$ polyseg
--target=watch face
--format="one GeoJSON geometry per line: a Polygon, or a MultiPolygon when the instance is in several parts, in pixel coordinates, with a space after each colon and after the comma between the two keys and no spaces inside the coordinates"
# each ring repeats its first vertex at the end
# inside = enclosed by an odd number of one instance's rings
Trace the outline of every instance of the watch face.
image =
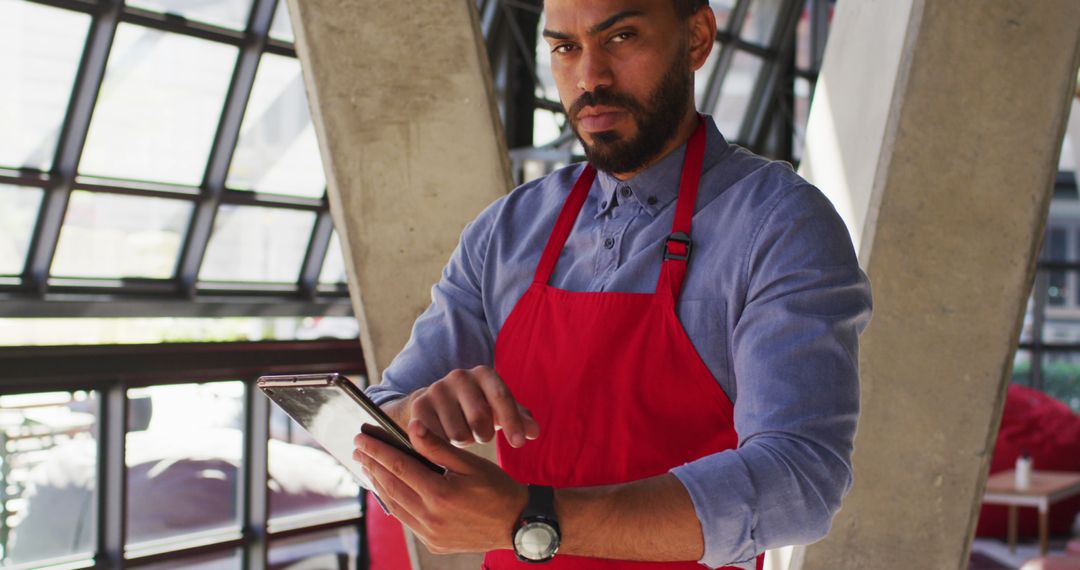
{"type": "Polygon", "coordinates": [[[554,527],[544,522],[533,521],[526,524],[517,530],[514,537],[514,550],[519,557],[527,561],[544,561],[553,557],[558,548],[559,542],[558,534],[554,527]]]}

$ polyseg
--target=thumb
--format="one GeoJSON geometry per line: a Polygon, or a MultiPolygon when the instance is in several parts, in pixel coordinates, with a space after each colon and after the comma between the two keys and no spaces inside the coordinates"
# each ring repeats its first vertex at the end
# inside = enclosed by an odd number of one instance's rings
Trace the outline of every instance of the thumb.
{"type": "Polygon", "coordinates": [[[471,457],[470,453],[454,446],[448,441],[432,432],[421,421],[414,419],[407,426],[410,442],[419,453],[431,461],[446,468],[455,473],[467,474],[472,472],[471,457]]]}

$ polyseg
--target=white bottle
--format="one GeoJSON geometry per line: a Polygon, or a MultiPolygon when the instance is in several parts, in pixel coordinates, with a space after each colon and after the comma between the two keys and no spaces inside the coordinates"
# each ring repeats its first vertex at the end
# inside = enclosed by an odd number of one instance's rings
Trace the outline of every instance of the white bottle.
{"type": "Polygon", "coordinates": [[[1015,468],[1015,482],[1017,490],[1025,490],[1029,488],[1031,484],[1032,470],[1033,467],[1031,458],[1025,450],[1022,455],[1017,458],[1015,468]]]}

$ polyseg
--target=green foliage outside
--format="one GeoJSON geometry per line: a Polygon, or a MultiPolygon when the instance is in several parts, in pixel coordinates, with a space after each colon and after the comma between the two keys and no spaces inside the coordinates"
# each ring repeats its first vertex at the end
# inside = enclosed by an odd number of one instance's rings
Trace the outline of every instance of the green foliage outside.
{"type": "MultiPolygon", "coordinates": [[[[1071,407],[1075,412],[1080,413],[1080,364],[1064,360],[1043,362],[1041,371],[1042,377],[1042,388],[1044,392],[1071,407]]],[[[1031,364],[1025,360],[1014,364],[1013,381],[1028,386],[1032,385],[1031,376],[1031,364]]]]}

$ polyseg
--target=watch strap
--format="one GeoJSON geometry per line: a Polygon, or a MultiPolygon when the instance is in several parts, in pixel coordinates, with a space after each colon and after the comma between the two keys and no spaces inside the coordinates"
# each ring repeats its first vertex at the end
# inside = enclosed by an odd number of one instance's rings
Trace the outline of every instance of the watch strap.
{"type": "Polygon", "coordinates": [[[555,499],[554,488],[550,486],[529,484],[528,487],[528,501],[524,510],[521,515],[521,520],[527,520],[534,517],[541,517],[552,521],[556,521],[555,508],[555,499]]]}

